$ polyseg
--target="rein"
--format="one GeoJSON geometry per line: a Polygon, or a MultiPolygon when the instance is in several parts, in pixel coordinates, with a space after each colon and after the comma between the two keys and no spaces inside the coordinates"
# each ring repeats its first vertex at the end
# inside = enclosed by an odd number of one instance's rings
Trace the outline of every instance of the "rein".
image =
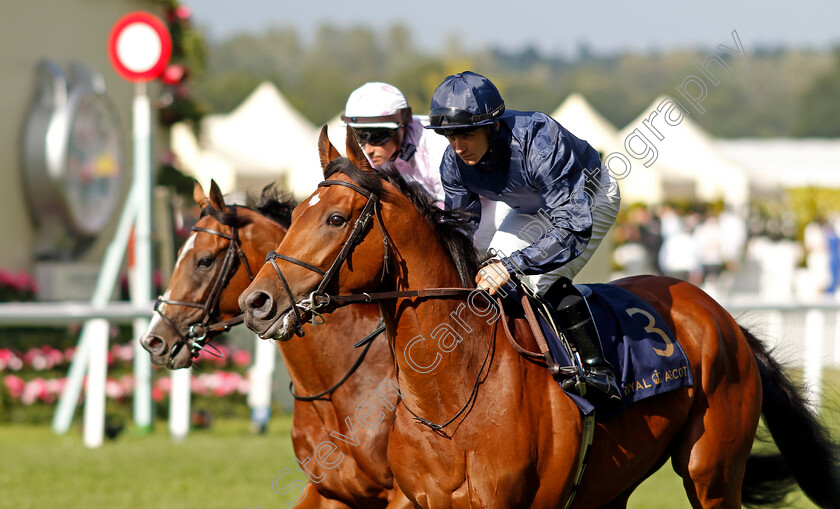
{"type": "MultiPolygon", "coordinates": [[[[212,234],[226,239],[230,241],[223,260],[221,269],[205,302],[199,303],[184,301],[169,300],[159,296],[154,305],[154,310],[167,325],[179,336],[179,343],[189,346],[191,354],[194,358],[198,356],[200,349],[218,357],[223,357],[222,352],[209,343],[209,335],[227,331],[233,326],[242,322],[245,314],[241,313],[228,320],[208,324],[218,305],[222,291],[232,277],[235,272],[236,262],[241,260],[247,271],[249,278],[253,281],[254,277],[238,236],[238,227],[234,226],[235,222],[230,220],[231,234],[229,235],[217,230],[202,227],[194,226],[191,231],[212,234]],[[189,326],[186,336],[175,323],[160,310],[160,304],[185,306],[202,310],[199,320],[189,326]]],[[[231,207],[235,219],[237,208],[231,207]]]]}

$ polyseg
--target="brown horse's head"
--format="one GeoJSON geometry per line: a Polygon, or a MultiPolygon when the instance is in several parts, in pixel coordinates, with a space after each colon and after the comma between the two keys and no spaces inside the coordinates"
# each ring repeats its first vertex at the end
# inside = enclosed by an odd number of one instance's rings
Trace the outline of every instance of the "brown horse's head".
{"type": "Polygon", "coordinates": [[[317,289],[324,293],[369,291],[378,282],[383,269],[383,236],[372,213],[378,208],[377,200],[384,195],[382,180],[374,172],[355,140],[355,135],[348,128],[346,148],[348,156],[343,158],[329,140],[325,125],[319,138],[319,153],[325,180],[314,193],[294,210],[290,232],[276,249],[281,254],[266,264],[240,298],[240,304],[245,314],[246,325],[262,337],[289,340],[301,323],[310,317],[308,300],[317,289]],[[355,230],[352,248],[348,247],[344,262],[336,263],[355,230]],[[370,214],[365,224],[356,221],[363,215],[363,210],[370,214]]]}
{"type": "Polygon", "coordinates": [[[389,171],[374,171],[358,145],[352,130],[348,128],[346,149],[348,157],[342,157],[329,141],[325,125],[319,139],[319,152],[325,180],[313,194],[295,209],[289,232],[266,264],[240,298],[246,325],[261,337],[288,340],[311,315],[313,306],[331,309],[326,295],[345,295],[408,287],[419,283],[408,276],[400,246],[411,244],[411,252],[422,258],[421,267],[414,271],[415,276],[430,275],[443,285],[469,284],[476,256],[471,240],[459,230],[464,217],[439,209],[424,191],[389,171]]]}
{"type": "MultiPolygon", "coordinates": [[[[199,184],[195,184],[194,199],[202,211],[202,217],[181,249],[170,283],[163,296],[158,299],[155,316],[139,342],[149,352],[153,363],[173,369],[188,367],[209,338],[223,330],[226,322],[239,315],[238,296],[264,261],[265,254],[279,242],[285,233],[284,220],[281,212],[272,218],[243,207],[226,205],[216,182],[212,182],[208,198],[199,184]]],[[[283,204],[264,193],[259,210],[281,209],[283,204]]]]}

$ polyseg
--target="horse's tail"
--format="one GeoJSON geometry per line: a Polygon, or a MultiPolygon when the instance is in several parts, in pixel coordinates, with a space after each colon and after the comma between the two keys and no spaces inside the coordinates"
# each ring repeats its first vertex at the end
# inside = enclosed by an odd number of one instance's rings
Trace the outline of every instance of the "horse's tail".
{"type": "Polygon", "coordinates": [[[774,496],[766,490],[769,480],[780,492],[793,487],[791,483],[783,482],[792,477],[807,496],[821,508],[840,508],[840,445],[832,442],[828,429],[821,425],[809,408],[799,388],[785,374],[779,363],[772,357],[763,343],[751,333],[742,327],[743,332],[753,352],[758,365],[763,388],[762,414],[766,425],[784,460],[780,463],[778,456],[752,457],[747,467],[741,501],[746,505],[764,504],[774,496]]]}

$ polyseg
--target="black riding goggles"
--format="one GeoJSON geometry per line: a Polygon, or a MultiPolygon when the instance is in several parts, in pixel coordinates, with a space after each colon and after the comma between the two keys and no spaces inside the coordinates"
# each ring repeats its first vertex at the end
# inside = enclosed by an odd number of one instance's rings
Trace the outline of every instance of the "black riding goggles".
{"type": "Polygon", "coordinates": [[[484,114],[473,114],[465,110],[449,107],[435,108],[431,109],[429,117],[431,126],[435,127],[458,126],[468,126],[500,116],[504,112],[505,106],[502,104],[491,112],[484,114]]]}
{"type": "Polygon", "coordinates": [[[378,129],[374,130],[370,129],[354,129],[358,141],[361,146],[367,145],[376,146],[381,146],[386,144],[394,138],[396,134],[396,129],[378,129]]]}

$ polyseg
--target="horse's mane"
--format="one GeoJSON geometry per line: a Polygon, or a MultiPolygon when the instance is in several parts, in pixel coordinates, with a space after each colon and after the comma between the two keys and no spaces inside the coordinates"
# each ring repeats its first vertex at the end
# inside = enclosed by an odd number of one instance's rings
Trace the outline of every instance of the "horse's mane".
{"type": "Polygon", "coordinates": [[[288,228],[291,222],[292,212],[297,205],[296,200],[287,192],[281,191],[273,184],[269,184],[263,188],[260,199],[255,206],[255,210],[262,215],[278,223],[282,226],[288,228]]]}
{"type": "Polygon", "coordinates": [[[220,223],[224,225],[236,228],[241,228],[253,222],[250,217],[237,214],[237,207],[252,210],[286,228],[290,226],[292,212],[297,204],[290,194],[277,189],[275,184],[269,184],[263,188],[259,199],[253,208],[244,206],[228,206],[226,212],[221,212],[212,205],[207,206],[201,211],[201,216],[210,215],[220,223]]]}
{"type": "Polygon", "coordinates": [[[438,236],[456,267],[463,286],[470,287],[474,285],[474,278],[478,268],[478,254],[466,227],[468,216],[461,210],[445,210],[439,207],[436,202],[419,183],[405,180],[392,165],[388,164],[372,172],[360,169],[351,163],[347,158],[341,157],[330,162],[324,172],[326,179],[337,172],[344,173],[362,188],[380,197],[388,196],[383,181],[387,180],[403,194],[433,226],[438,236]]]}

